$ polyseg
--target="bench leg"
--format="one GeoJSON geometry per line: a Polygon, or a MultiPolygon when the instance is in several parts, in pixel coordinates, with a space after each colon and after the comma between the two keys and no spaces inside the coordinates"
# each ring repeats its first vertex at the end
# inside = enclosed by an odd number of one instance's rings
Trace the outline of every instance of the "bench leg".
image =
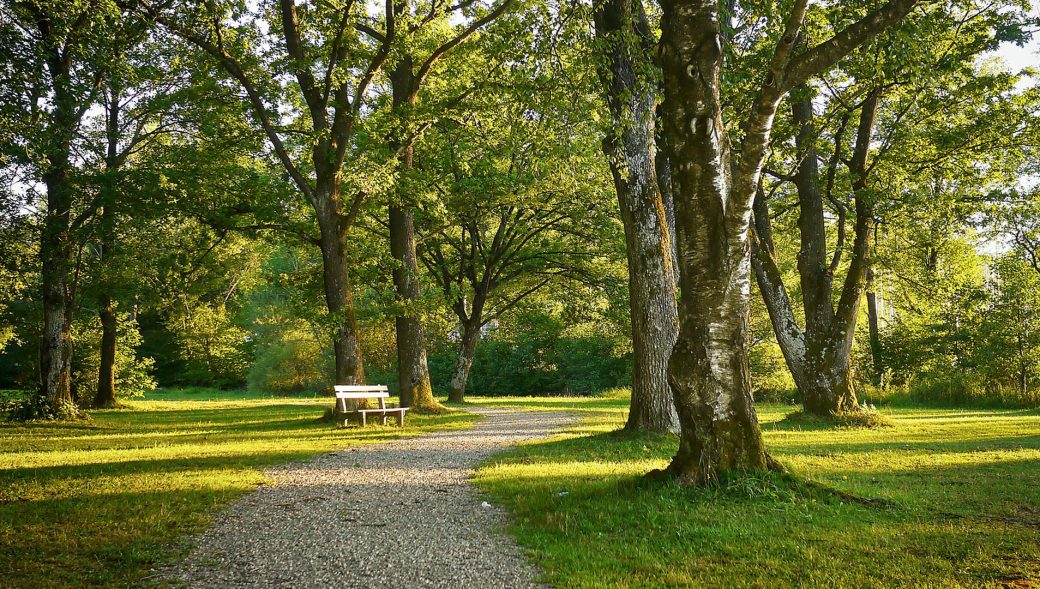
{"type": "Polygon", "coordinates": [[[360,418],[361,426],[364,427],[367,425],[366,417],[366,413],[360,412],[362,413],[359,413],[360,418]]]}
{"type": "Polygon", "coordinates": [[[385,426],[387,425],[387,421],[388,417],[386,413],[383,413],[382,416],[382,425],[385,426]]]}
{"type": "Polygon", "coordinates": [[[398,426],[402,428],[403,428],[404,424],[404,419],[405,413],[400,411],[397,415],[398,426]]]}

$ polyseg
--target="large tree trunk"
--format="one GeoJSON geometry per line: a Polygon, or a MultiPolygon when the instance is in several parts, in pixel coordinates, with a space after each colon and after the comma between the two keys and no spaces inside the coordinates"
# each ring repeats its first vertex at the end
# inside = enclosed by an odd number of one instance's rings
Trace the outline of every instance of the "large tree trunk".
{"type": "Polygon", "coordinates": [[[41,339],[40,358],[41,395],[52,410],[59,410],[64,406],[73,402],[71,387],[71,364],[73,349],[71,334],[71,304],[69,300],[68,276],[71,265],[69,234],[69,208],[71,204],[70,191],[64,169],[53,169],[46,174],[47,196],[47,212],[41,236],[40,253],[42,268],[41,277],[43,296],[44,325],[41,339]]]}
{"type": "MultiPolygon", "coordinates": [[[[723,48],[719,2],[710,0],[664,0],[660,52],[665,92],[663,119],[673,174],[680,269],[679,337],[669,363],[669,374],[681,424],[679,451],[663,474],[697,485],[713,481],[725,473],[764,470],[777,465],[766,454],[750,391],[747,348],[747,324],[750,307],[750,219],[770,141],[773,121],[782,97],[794,87],[838,62],[843,56],[898,22],[912,9],[917,0],[892,0],[823,43],[792,58],[808,8],[808,0],[797,0],[791,8],[761,84],[742,122],[740,150],[731,158],[720,95],[723,48]]],[[[845,288],[836,315],[846,319],[862,293],[845,288]]],[[[854,251],[870,244],[860,241],[858,231],[854,251]]],[[[857,216],[861,203],[857,197],[857,216]]]]}
{"type": "Polygon", "coordinates": [[[430,380],[423,328],[414,308],[419,298],[418,271],[413,214],[411,210],[391,205],[389,212],[391,251],[398,265],[393,272],[395,286],[405,308],[404,312],[395,318],[397,345],[398,370],[401,404],[419,410],[439,410],[441,406],[434,397],[430,380]]]}
{"type": "Polygon", "coordinates": [[[747,349],[747,326],[750,307],[750,270],[747,214],[738,208],[731,211],[728,145],[722,120],[719,86],[722,55],[717,4],[682,1],[664,2],[660,53],[664,77],[665,96],[663,114],[667,143],[673,165],[680,273],[679,336],[669,362],[669,376],[682,428],[678,452],[663,474],[694,484],[708,484],[727,472],[765,470],[769,465],[751,395],[747,349]]]}
{"type": "Polygon", "coordinates": [[[54,39],[47,37],[48,67],[54,93],[53,119],[49,126],[50,141],[47,147],[47,168],[43,175],[46,192],[46,213],[42,229],[39,253],[42,265],[41,275],[44,322],[40,353],[41,395],[53,411],[73,402],[71,386],[71,365],[73,350],[71,331],[72,306],[69,279],[72,268],[71,219],[73,196],[70,180],[70,160],[71,140],[79,121],[76,102],[70,88],[70,64],[60,53],[54,39]]]}
{"type": "Polygon", "coordinates": [[[632,431],[677,432],[678,420],[667,376],[667,360],[677,336],[677,314],[671,245],[665,208],[657,183],[654,147],[656,85],[650,76],[652,45],[648,23],[640,0],[611,0],[597,5],[595,17],[597,35],[605,48],[607,65],[600,71],[607,100],[614,122],[612,136],[604,140],[604,148],[612,171],[625,233],[629,276],[629,296],[634,358],[632,392],[626,429],[632,431]]]}
{"type": "Polygon", "coordinates": [[[335,357],[335,384],[364,384],[365,377],[349,276],[349,261],[345,230],[341,227],[340,216],[331,203],[338,202],[338,196],[330,192],[328,197],[319,200],[320,206],[316,208],[321,235],[320,248],[322,253],[324,286],[327,307],[336,324],[333,340],[335,357]]]}
{"type": "MultiPolygon", "coordinates": [[[[397,264],[393,272],[394,283],[401,303],[400,311],[395,320],[397,344],[398,372],[401,404],[419,411],[435,411],[444,409],[433,395],[429,372],[424,332],[416,307],[420,300],[419,275],[413,212],[409,197],[398,189],[397,200],[390,206],[389,217],[391,253],[397,264]]],[[[413,166],[413,138],[408,137],[410,130],[407,123],[418,99],[419,79],[413,74],[413,63],[410,56],[403,56],[392,74],[393,107],[400,119],[399,137],[394,140],[400,150],[398,173],[405,176],[413,166]]]]}

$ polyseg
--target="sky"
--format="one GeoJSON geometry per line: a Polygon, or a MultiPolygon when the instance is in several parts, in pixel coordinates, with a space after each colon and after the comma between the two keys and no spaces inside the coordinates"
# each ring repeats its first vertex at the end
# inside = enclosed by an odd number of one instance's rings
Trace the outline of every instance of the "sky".
{"type": "MultiPolygon", "coordinates": [[[[1024,46],[1020,47],[1011,43],[1005,43],[993,54],[1004,60],[1013,71],[1018,71],[1027,67],[1035,67],[1040,68],[1040,37],[1040,33],[1033,40],[1024,46]]],[[[1040,0],[1036,0],[1029,15],[1040,20],[1040,0]]]]}

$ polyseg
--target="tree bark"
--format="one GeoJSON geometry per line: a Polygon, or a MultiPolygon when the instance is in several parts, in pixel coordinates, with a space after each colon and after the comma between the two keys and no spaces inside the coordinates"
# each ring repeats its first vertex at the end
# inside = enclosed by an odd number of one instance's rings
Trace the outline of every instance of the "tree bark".
{"type": "Polygon", "coordinates": [[[58,40],[53,37],[48,23],[41,21],[40,25],[53,92],[52,120],[47,128],[46,165],[43,178],[46,189],[46,212],[42,230],[39,254],[42,265],[41,279],[44,321],[40,352],[41,395],[49,407],[56,411],[73,402],[71,383],[71,365],[73,350],[71,331],[72,304],[69,280],[72,269],[72,247],[71,243],[73,192],[69,177],[71,173],[70,158],[72,137],[80,121],[79,107],[71,89],[71,66],[67,50],[62,50],[58,40]]]}
{"type": "Polygon", "coordinates": [[[73,402],[71,387],[71,364],[73,349],[71,334],[71,302],[69,298],[68,276],[71,268],[71,247],[69,241],[69,210],[71,206],[71,189],[67,183],[67,152],[65,156],[55,155],[50,158],[51,169],[45,174],[45,184],[47,188],[47,211],[41,235],[40,254],[42,266],[41,279],[43,295],[44,326],[41,341],[40,355],[41,395],[51,409],[56,411],[73,402]]]}
{"type": "MultiPolygon", "coordinates": [[[[323,262],[323,278],[327,308],[334,320],[336,327],[333,337],[335,360],[335,383],[348,385],[364,383],[365,378],[349,275],[349,259],[346,241],[347,231],[341,225],[340,216],[332,204],[339,200],[334,193],[318,201],[326,204],[316,208],[321,237],[320,246],[323,262]]],[[[336,193],[339,187],[333,185],[336,193]]]]}
{"type": "Polygon", "coordinates": [[[102,327],[102,334],[100,352],[100,360],[97,390],[93,406],[100,408],[114,407],[116,403],[116,371],[115,358],[117,342],[117,318],[112,305],[111,299],[106,295],[102,295],[99,299],[99,316],[102,327]]]}
{"type": "Polygon", "coordinates": [[[660,49],[665,91],[663,118],[673,168],[680,271],[679,335],[667,368],[681,425],[679,450],[663,474],[691,484],[709,484],[728,472],[766,470],[768,461],[750,391],[747,349],[747,327],[750,302],[749,244],[746,215],[729,210],[730,190],[728,145],[722,120],[719,87],[722,59],[718,6],[713,2],[665,1],[660,49]]]}
{"type": "Polygon", "coordinates": [[[448,400],[453,403],[463,403],[465,399],[465,390],[477,347],[481,337],[480,319],[479,317],[460,325],[461,333],[461,340],[450,383],[448,400]]]}
{"type": "MultiPolygon", "coordinates": [[[[389,225],[391,253],[396,262],[393,277],[402,310],[395,319],[399,383],[401,404],[419,411],[436,411],[444,409],[434,396],[430,379],[423,326],[416,310],[420,297],[418,260],[414,224],[414,213],[408,197],[400,188],[399,181],[396,202],[389,207],[389,225]]],[[[400,119],[400,137],[393,141],[400,146],[398,174],[405,175],[413,168],[414,139],[406,138],[409,132],[407,123],[418,98],[420,79],[414,74],[412,58],[403,56],[391,74],[394,112],[400,119]]]]}
{"type": "Polygon", "coordinates": [[[392,255],[398,263],[392,274],[398,294],[405,306],[405,312],[395,318],[400,395],[402,406],[412,407],[418,411],[442,409],[434,397],[430,380],[423,328],[419,318],[415,315],[414,306],[419,299],[418,270],[415,242],[414,220],[412,211],[401,207],[390,206],[390,234],[392,255]]]}
{"type": "MultiPolygon", "coordinates": [[[[750,308],[750,217],[771,137],[772,126],[781,98],[791,89],[838,62],[845,55],[898,22],[914,7],[916,0],[893,0],[828,39],[795,57],[794,50],[808,7],[808,0],[795,0],[760,86],[743,120],[740,150],[731,158],[720,95],[723,41],[717,0],[664,0],[660,52],[665,92],[663,119],[676,190],[676,213],[680,269],[679,337],[669,363],[669,375],[681,423],[679,451],[663,474],[697,485],[711,482],[728,472],[749,472],[778,466],[766,454],[750,391],[747,349],[747,325],[750,308]]],[[[853,306],[847,290],[839,303],[838,315],[844,317],[853,306]]]]}
{"type": "Polygon", "coordinates": [[[629,303],[633,345],[633,379],[629,414],[625,429],[631,431],[677,432],[679,426],[667,373],[667,360],[677,336],[677,313],[671,242],[666,211],[657,182],[654,142],[656,86],[652,77],[652,41],[646,17],[640,0],[608,0],[597,5],[595,20],[597,37],[605,47],[605,63],[600,72],[613,122],[612,135],[604,140],[604,147],[612,172],[625,234],[629,277],[629,303]]]}
{"type": "Polygon", "coordinates": [[[866,277],[867,285],[866,295],[869,339],[872,361],[872,380],[875,385],[880,385],[885,370],[882,347],[880,336],[880,329],[877,300],[877,296],[875,288],[875,276],[872,268],[868,268],[866,277]]]}

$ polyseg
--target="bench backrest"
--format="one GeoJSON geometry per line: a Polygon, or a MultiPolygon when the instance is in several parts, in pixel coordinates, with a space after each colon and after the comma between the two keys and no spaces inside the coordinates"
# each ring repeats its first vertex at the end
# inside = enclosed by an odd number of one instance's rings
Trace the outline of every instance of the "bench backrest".
{"type": "Polygon", "coordinates": [[[337,399],[360,399],[383,398],[389,398],[388,388],[384,385],[335,385],[334,388],[337,399]]]}

